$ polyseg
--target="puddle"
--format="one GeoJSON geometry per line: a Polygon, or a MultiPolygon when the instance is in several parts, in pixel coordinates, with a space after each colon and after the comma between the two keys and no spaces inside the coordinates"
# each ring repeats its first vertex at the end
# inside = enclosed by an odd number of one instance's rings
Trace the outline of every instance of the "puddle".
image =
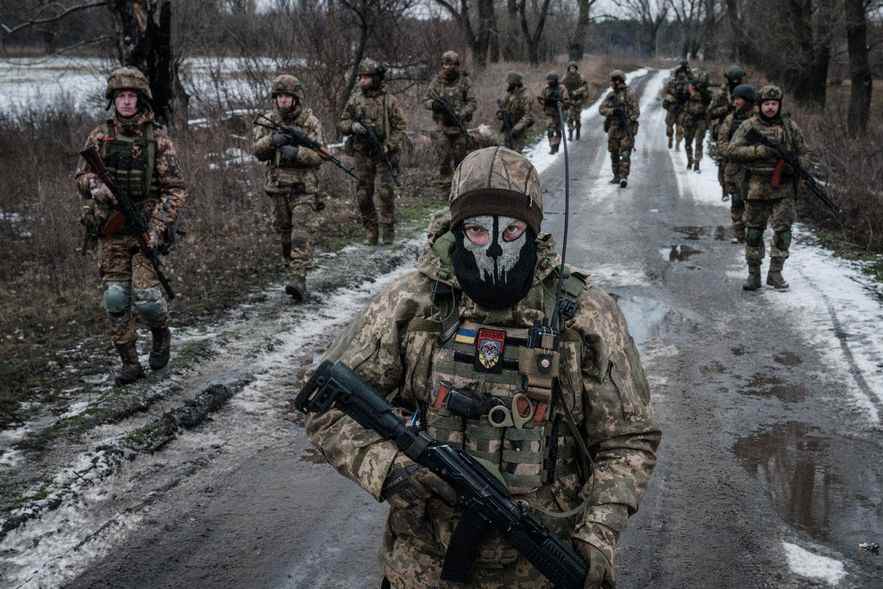
{"type": "Polygon", "coordinates": [[[682,262],[687,261],[693,256],[704,253],[703,251],[692,247],[688,245],[673,245],[668,248],[663,248],[660,252],[665,260],[666,259],[670,262],[682,262]]]}
{"type": "Polygon", "coordinates": [[[727,240],[728,230],[725,226],[718,225],[716,226],[677,226],[672,229],[676,232],[683,234],[687,240],[699,240],[709,236],[713,239],[719,241],[727,240]]]}
{"type": "Polygon", "coordinates": [[[773,507],[788,524],[809,535],[818,542],[831,545],[842,554],[855,554],[858,543],[883,536],[883,518],[881,514],[881,490],[883,486],[883,470],[880,459],[881,447],[869,441],[825,434],[803,423],[789,421],[769,431],[743,438],[735,444],[734,451],[740,463],[765,486],[773,507]]]}
{"type": "Polygon", "coordinates": [[[767,398],[774,397],[779,399],[784,402],[796,402],[803,401],[809,394],[808,388],[803,384],[790,384],[777,377],[768,375],[761,373],[755,373],[746,386],[739,390],[740,393],[756,397],[767,398]]]}

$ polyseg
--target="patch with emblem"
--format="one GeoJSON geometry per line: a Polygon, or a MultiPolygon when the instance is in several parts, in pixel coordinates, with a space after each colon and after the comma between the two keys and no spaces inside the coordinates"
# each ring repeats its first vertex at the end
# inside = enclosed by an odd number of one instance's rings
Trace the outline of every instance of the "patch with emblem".
{"type": "Polygon", "coordinates": [[[505,347],[506,332],[502,330],[496,330],[481,328],[478,332],[475,342],[476,351],[475,368],[480,372],[491,372],[498,373],[502,372],[505,347]]]}
{"type": "Polygon", "coordinates": [[[140,160],[142,155],[143,150],[141,145],[137,143],[133,143],[132,148],[132,158],[135,160],[140,160]]]}

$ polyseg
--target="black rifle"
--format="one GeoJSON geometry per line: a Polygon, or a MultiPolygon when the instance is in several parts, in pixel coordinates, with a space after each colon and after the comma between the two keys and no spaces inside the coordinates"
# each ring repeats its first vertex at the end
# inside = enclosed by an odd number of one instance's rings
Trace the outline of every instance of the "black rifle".
{"type": "Polygon", "coordinates": [[[389,158],[383,143],[378,137],[374,128],[365,121],[364,116],[353,119],[363,126],[367,130],[365,134],[371,147],[372,152],[379,153],[384,163],[391,175],[396,186],[401,187],[396,170],[389,158]]]}
{"type": "Polygon", "coordinates": [[[123,217],[125,226],[129,233],[136,237],[141,254],[149,261],[162,287],[170,300],[174,300],[175,296],[168,280],[161,270],[158,252],[148,246],[146,235],[150,229],[144,219],[126,193],[118,190],[110,176],[100,155],[97,147],[93,145],[80,152],[81,155],[95,174],[107,187],[116,200],[119,211],[123,217]]]}
{"type": "Polygon", "coordinates": [[[500,481],[464,450],[436,441],[426,433],[408,427],[384,398],[343,364],[324,361],[295,399],[295,407],[305,413],[323,413],[335,406],[363,426],[390,440],[411,459],[439,476],[457,491],[459,507],[465,512],[452,537],[441,575],[443,581],[466,582],[483,540],[492,529],[498,531],[540,572],[558,589],[582,589],[587,573],[587,565],[573,548],[546,529],[529,514],[526,507],[514,500],[500,481]]]}
{"type": "Polygon", "coordinates": [[[783,161],[793,169],[796,174],[795,183],[795,197],[797,190],[797,184],[799,179],[803,179],[813,195],[821,201],[836,217],[843,213],[827,193],[812,175],[802,167],[797,156],[793,153],[787,151],[782,145],[775,142],[756,130],[755,128],[751,128],[746,135],[746,140],[754,144],[758,143],[771,149],[776,155],[776,157],[783,161]]]}
{"type": "Polygon", "coordinates": [[[305,134],[294,128],[281,125],[264,115],[260,114],[253,124],[287,135],[289,144],[304,147],[312,150],[318,154],[323,160],[328,161],[343,171],[351,177],[358,181],[358,177],[339,160],[329,152],[317,141],[310,138],[305,134]]]}
{"type": "Polygon", "coordinates": [[[448,99],[440,95],[433,90],[429,95],[432,100],[434,105],[438,105],[449,120],[455,123],[465,137],[468,145],[472,139],[471,138],[461,118],[456,113],[449,103],[448,99]]]}

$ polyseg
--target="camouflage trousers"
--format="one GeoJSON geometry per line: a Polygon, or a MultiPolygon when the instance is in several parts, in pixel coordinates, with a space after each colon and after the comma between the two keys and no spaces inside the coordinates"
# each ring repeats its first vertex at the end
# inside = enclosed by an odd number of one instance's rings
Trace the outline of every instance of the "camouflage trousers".
{"type": "Polygon", "coordinates": [[[631,156],[634,145],[634,136],[630,133],[622,131],[618,128],[610,129],[608,136],[608,149],[610,154],[612,171],[614,176],[623,179],[628,178],[630,171],[630,164],[631,156]]]}
{"type": "Polygon", "coordinates": [[[731,163],[721,161],[719,164],[719,182],[721,183],[724,194],[728,196],[730,200],[730,213],[734,232],[736,237],[744,239],[745,229],[745,224],[743,219],[745,208],[745,195],[744,176],[740,167],[731,163]]]}
{"type": "Polygon", "coordinates": [[[763,236],[768,224],[773,230],[773,237],[770,250],[770,257],[785,259],[789,256],[791,237],[791,227],[796,218],[795,198],[791,197],[784,198],[763,200],[751,199],[745,201],[745,209],[743,217],[746,228],[746,259],[749,264],[760,264],[765,255],[765,248],[763,236]]]}
{"type": "Polygon", "coordinates": [[[546,134],[549,141],[550,147],[556,147],[560,145],[562,134],[562,128],[560,123],[560,119],[556,116],[552,117],[547,115],[546,120],[546,134]]]}
{"type": "Polygon", "coordinates": [[[163,328],[168,326],[168,305],[163,291],[152,265],[139,251],[138,241],[134,236],[118,235],[113,237],[99,239],[99,273],[103,287],[103,305],[111,326],[111,338],[114,344],[125,344],[137,341],[136,322],[139,319],[150,328],[163,328]]]}
{"type": "Polygon", "coordinates": [[[459,129],[454,130],[449,129],[443,130],[436,130],[433,134],[432,138],[438,161],[439,176],[443,179],[447,179],[451,177],[454,170],[466,156],[469,150],[468,137],[462,133],[459,129]]]}
{"type": "MultiPolygon", "coordinates": [[[[355,174],[358,178],[357,189],[357,201],[363,224],[366,228],[377,228],[379,224],[395,224],[395,213],[396,187],[393,175],[383,160],[371,157],[357,152],[354,157],[355,163],[355,174]],[[375,181],[378,174],[380,178],[380,189],[378,194],[379,210],[375,205],[375,181]]],[[[388,156],[392,166],[398,174],[399,164],[399,153],[392,153],[388,156]]]]}
{"type": "Polygon", "coordinates": [[[666,131],[666,137],[674,137],[677,133],[677,141],[679,142],[683,139],[684,131],[682,126],[679,121],[680,115],[673,111],[667,111],[665,119],[666,131]]]}
{"type": "Polygon", "coordinates": [[[685,143],[685,149],[688,161],[700,162],[703,156],[704,140],[706,133],[706,123],[704,118],[683,117],[682,123],[685,143]]]}
{"type": "Polygon", "coordinates": [[[567,124],[568,128],[572,129],[581,128],[582,104],[578,104],[568,107],[567,112],[567,124]]]}
{"type": "Polygon", "coordinates": [[[313,226],[316,219],[315,210],[320,198],[319,194],[308,194],[303,191],[303,185],[293,185],[288,192],[271,194],[274,211],[274,229],[279,236],[283,262],[288,273],[297,276],[305,276],[308,270],[312,268],[313,256],[313,226]],[[297,219],[297,223],[292,222],[297,219]]]}

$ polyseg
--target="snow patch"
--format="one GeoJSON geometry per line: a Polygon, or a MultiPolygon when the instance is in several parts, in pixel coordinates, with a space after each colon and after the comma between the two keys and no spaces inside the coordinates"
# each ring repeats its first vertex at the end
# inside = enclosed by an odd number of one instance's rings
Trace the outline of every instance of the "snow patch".
{"type": "Polygon", "coordinates": [[[847,575],[842,562],[813,553],[795,544],[783,542],[789,567],[794,573],[807,578],[820,579],[835,587],[847,575]]]}

